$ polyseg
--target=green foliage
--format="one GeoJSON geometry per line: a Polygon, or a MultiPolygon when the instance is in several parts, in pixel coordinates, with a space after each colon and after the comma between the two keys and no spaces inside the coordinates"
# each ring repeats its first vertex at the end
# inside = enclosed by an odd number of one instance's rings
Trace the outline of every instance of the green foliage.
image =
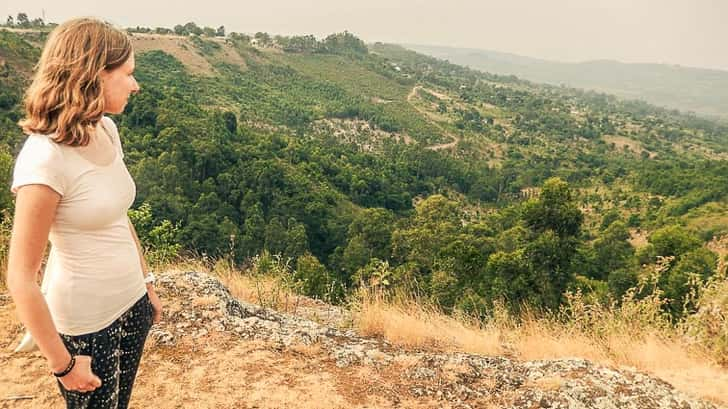
{"type": "Polygon", "coordinates": [[[272,255],[264,250],[261,254],[251,257],[249,273],[253,279],[256,292],[256,299],[262,308],[270,308],[285,311],[296,310],[298,303],[298,298],[291,295],[301,292],[301,282],[294,278],[294,271],[291,266],[290,259],[283,258],[279,255],[272,255]]]}
{"type": "Polygon", "coordinates": [[[471,288],[466,288],[458,297],[454,309],[468,316],[476,318],[480,320],[485,320],[488,316],[490,309],[488,303],[484,297],[471,288]]]}
{"type": "Polygon", "coordinates": [[[458,279],[452,271],[438,270],[432,274],[430,282],[430,292],[432,299],[445,311],[450,313],[458,300],[461,290],[459,285],[458,287],[458,279]]]}
{"type": "Polygon", "coordinates": [[[717,265],[717,255],[711,251],[702,247],[690,251],[679,257],[677,262],[660,281],[660,286],[663,290],[665,296],[668,300],[667,306],[673,316],[678,317],[685,314],[694,313],[696,308],[695,302],[697,298],[696,295],[699,290],[716,269],[717,265]]]}
{"type": "Polygon", "coordinates": [[[300,289],[305,295],[332,303],[338,303],[344,298],[344,289],[341,282],[335,279],[318,259],[309,253],[306,253],[298,258],[294,275],[294,279],[301,283],[300,289]]]}
{"type": "Polygon", "coordinates": [[[326,52],[336,54],[367,54],[368,50],[364,42],[352,34],[346,31],[341,33],[332,34],[326,37],[323,42],[323,47],[326,52]]]}
{"type": "MultiPolygon", "coordinates": [[[[210,40],[206,40],[197,35],[190,37],[192,42],[203,55],[213,55],[217,52],[222,51],[222,46],[218,43],[214,41],[210,40]]],[[[209,37],[215,37],[215,32],[212,28],[206,27],[204,34],[209,37]]]]}
{"type": "Polygon", "coordinates": [[[295,260],[309,250],[308,246],[305,226],[294,218],[290,218],[284,226],[278,217],[272,217],[265,229],[264,238],[265,248],[273,254],[283,254],[295,260]]]}
{"type": "MultiPolygon", "coordinates": [[[[557,310],[567,289],[578,289],[593,301],[628,296],[637,284],[637,261],[650,265],[660,256],[676,256],[655,287],[675,300],[665,309],[694,308],[695,276],[704,281],[712,258],[699,250],[708,232],[699,237],[676,226],[705,209],[704,218],[721,213],[704,203],[725,201],[725,161],[714,159],[728,150],[725,127],[596,93],[536,85],[510,77],[482,73],[381,43],[369,47],[347,31],[326,37],[230,34],[226,44],[208,38],[225,31],[188,23],[174,28],[216,67],[213,75],[199,76],[171,54],[156,50],[138,54],[136,74],[145,91],[130,100],[125,113],[115,118],[120,128],[128,167],[138,185],[136,207],[130,214],[154,263],[167,261],[183,250],[239,264],[251,262],[256,273],[275,274],[285,288],[330,300],[342,300],[344,289],[362,284],[383,289],[415,288],[443,308],[485,318],[502,299],[513,312],[524,306],[557,310]],[[649,244],[635,255],[626,226],[652,231],[649,244]],[[246,64],[225,61],[221,47],[234,47],[246,64]],[[450,142],[454,135],[461,139],[452,150],[429,149],[433,144],[450,142]],[[348,125],[355,136],[346,135],[348,125]]],[[[21,115],[21,98],[39,51],[33,44],[43,40],[0,31],[0,50],[7,63],[0,68],[0,177],[9,186],[12,155],[23,141],[16,124],[21,115]]],[[[12,196],[0,193],[0,206],[10,209],[12,196]]],[[[278,294],[266,294],[270,303],[281,301],[278,294]]]]}
{"type": "Polygon", "coordinates": [[[396,272],[392,269],[387,261],[372,258],[367,265],[356,271],[352,278],[353,281],[357,287],[362,286],[383,290],[389,289],[393,287],[396,276],[396,272]]]}
{"type": "Polygon", "coordinates": [[[621,214],[618,209],[614,208],[606,212],[603,217],[600,227],[602,231],[606,229],[613,223],[621,219],[621,214]]]}
{"type": "Polygon", "coordinates": [[[446,246],[457,233],[460,223],[457,203],[448,199],[441,195],[434,195],[423,200],[416,206],[415,213],[410,225],[406,228],[395,230],[392,235],[392,252],[394,259],[404,262],[413,262],[426,272],[432,272],[438,252],[446,246]]]}
{"type": "Polygon", "coordinates": [[[609,302],[611,289],[606,281],[592,279],[581,275],[577,275],[567,292],[580,292],[587,299],[589,303],[596,305],[605,305],[609,302]]]}
{"type": "Polygon", "coordinates": [[[141,244],[145,251],[145,255],[146,259],[149,264],[158,266],[167,264],[175,260],[179,257],[182,246],[179,242],[179,224],[174,224],[166,219],[159,222],[155,222],[152,212],[152,208],[148,203],[144,203],[137,209],[130,209],[128,213],[129,218],[136,230],[141,244]]]}
{"type": "Polygon", "coordinates": [[[609,225],[600,237],[594,241],[593,246],[595,252],[594,267],[595,273],[594,277],[602,280],[606,279],[611,272],[620,269],[635,269],[637,266],[632,263],[635,251],[629,241],[630,235],[624,223],[617,221],[609,225]]]}
{"type": "Polygon", "coordinates": [[[627,293],[629,289],[636,287],[638,284],[638,278],[634,269],[618,269],[609,272],[607,280],[610,295],[611,294],[615,300],[621,300],[623,296],[627,293]]]}
{"type": "Polygon", "coordinates": [[[530,303],[532,297],[533,279],[531,272],[531,267],[523,249],[508,253],[504,252],[496,252],[489,257],[485,272],[487,278],[486,287],[481,291],[486,293],[489,299],[501,301],[508,306],[511,311],[519,312],[524,303],[530,303]]]}
{"type": "Polygon", "coordinates": [[[532,199],[525,203],[523,213],[526,224],[537,232],[542,232],[548,229],[553,230],[560,238],[575,236],[579,233],[583,219],[583,215],[576,205],[570,188],[567,183],[557,178],[552,178],[545,182],[539,199],[532,199]]]}
{"type": "Polygon", "coordinates": [[[678,257],[686,253],[699,247],[701,243],[697,236],[680,226],[674,225],[664,227],[653,232],[649,238],[649,242],[653,246],[654,256],[670,257],[668,256],[678,257]]]}

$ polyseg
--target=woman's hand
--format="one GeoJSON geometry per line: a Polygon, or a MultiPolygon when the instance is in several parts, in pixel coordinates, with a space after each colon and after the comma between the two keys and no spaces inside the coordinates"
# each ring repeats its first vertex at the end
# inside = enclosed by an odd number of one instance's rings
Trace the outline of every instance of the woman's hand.
{"type": "Polygon", "coordinates": [[[66,390],[82,392],[90,392],[101,386],[102,382],[100,378],[93,373],[91,367],[91,357],[84,355],[77,355],[75,358],[75,364],[69,373],[62,377],[58,378],[66,390]]]}
{"type": "Polygon", "coordinates": [[[153,323],[155,324],[160,322],[162,315],[162,304],[152,284],[148,282],[147,289],[149,299],[153,308],[153,323]]]}

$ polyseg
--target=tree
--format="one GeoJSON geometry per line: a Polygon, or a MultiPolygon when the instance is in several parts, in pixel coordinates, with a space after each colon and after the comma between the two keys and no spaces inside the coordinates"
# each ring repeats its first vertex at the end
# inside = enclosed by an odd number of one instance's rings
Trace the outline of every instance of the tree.
{"type": "Polygon", "coordinates": [[[574,199],[570,188],[567,183],[558,178],[550,178],[544,184],[539,198],[529,200],[524,206],[523,217],[527,225],[538,233],[551,229],[561,237],[574,237],[579,233],[583,220],[583,216],[574,199]]]}
{"type": "Polygon", "coordinates": [[[526,245],[524,254],[528,258],[531,268],[529,276],[530,287],[525,300],[535,307],[544,307],[554,310],[561,304],[562,295],[574,279],[570,265],[575,250],[573,240],[559,238],[553,231],[549,230],[539,235],[526,245]]]}
{"type": "Polygon", "coordinates": [[[436,270],[432,275],[430,282],[430,292],[432,300],[442,307],[446,311],[450,312],[456,303],[459,294],[461,293],[457,278],[453,272],[442,270],[436,270]]]}
{"type": "Polygon", "coordinates": [[[278,217],[272,217],[265,228],[265,249],[267,250],[272,254],[278,254],[285,255],[286,239],[286,230],[282,223],[278,217]]]}
{"type": "Polygon", "coordinates": [[[368,264],[373,257],[373,250],[367,245],[366,240],[363,236],[358,235],[349,239],[343,251],[341,263],[341,266],[347,275],[351,275],[359,269],[368,264]]]}
{"type": "Polygon", "coordinates": [[[281,222],[280,218],[276,216],[271,219],[265,229],[265,248],[272,254],[280,254],[293,259],[294,261],[308,250],[308,243],[305,226],[292,217],[288,218],[285,224],[281,222]]]}
{"type": "Polygon", "coordinates": [[[225,32],[226,34],[225,27],[221,25],[221,26],[218,27],[215,33],[215,35],[221,37],[225,37],[225,32]]]}
{"type": "Polygon", "coordinates": [[[326,52],[336,54],[352,53],[361,54],[365,54],[369,52],[364,42],[352,34],[346,31],[342,33],[332,34],[326,37],[323,42],[323,48],[326,52]]]}
{"type": "Polygon", "coordinates": [[[257,41],[259,46],[267,46],[271,45],[272,40],[269,34],[264,32],[255,32],[254,37],[257,41]]]}
{"type": "MultiPolygon", "coordinates": [[[[634,248],[629,241],[630,235],[625,224],[619,221],[610,224],[597,240],[594,241],[593,246],[596,256],[594,261],[596,269],[598,273],[594,278],[605,280],[611,271],[626,268],[631,265],[635,252],[634,248]]],[[[636,264],[631,267],[637,268],[636,264]]]]}
{"type": "Polygon", "coordinates": [[[234,32],[230,32],[229,35],[230,39],[231,39],[235,42],[241,42],[245,44],[249,44],[251,39],[251,37],[245,34],[241,33],[234,32]]]}
{"type": "Polygon", "coordinates": [[[15,24],[15,22],[13,16],[9,15],[8,16],[6,21],[6,25],[9,27],[13,27],[15,24]]]}
{"type": "Polygon", "coordinates": [[[251,199],[245,200],[244,198],[242,207],[245,212],[242,213],[245,217],[242,230],[241,245],[244,256],[251,256],[256,254],[266,245],[264,244],[266,226],[263,213],[260,204],[256,202],[253,204],[251,199]]]}
{"type": "Polygon", "coordinates": [[[618,209],[614,208],[613,208],[608,211],[605,214],[602,220],[601,227],[600,225],[600,230],[604,230],[608,227],[614,222],[620,219],[621,219],[621,215],[618,209]]]}
{"type": "Polygon", "coordinates": [[[530,265],[528,259],[525,255],[524,250],[518,250],[509,253],[503,252],[497,252],[490,255],[485,269],[487,280],[483,284],[482,292],[488,294],[488,299],[491,304],[495,301],[501,301],[505,303],[511,311],[518,312],[524,302],[528,302],[532,297],[532,292],[534,288],[530,265]]]}
{"type": "Polygon", "coordinates": [[[570,266],[578,244],[577,236],[580,231],[583,215],[579,209],[567,183],[558,178],[550,178],[544,183],[540,196],[536,199],[531,199],[524,204],[523,219],[531,231],[531,238],[523,250],[532,267],[532,287],[527,296],[529,301],[535,306],[555,309],[560,303],[563,292],[574,279],[570,266]]]}
{"type": "Polygon", "coordinates": [[[696,300],[687,298],[690,293],[697,291],[714,272],[717,266],[718,255],[703,247],[699,247],[682,255],[679,260],[667,273],[665,277],[661,277],[659,285],[664,290],[664,294],[668,300],[668,307],[673,317],[679,317],[685,312],[689,313],[694,312],[696,300]]]}
{"type": "Polygon", "coordinates": [[[460,211],[457,203],[448,199],[441,195],[433,195],[418,203],[415,210],[415,214],[409,226],[402,229],[395,230],[392,235],[392,247],[393,257],[397,260],[414,262],[426,271],[431,272],[435,261],[440,250],[453,240],[461,226],[460,219],[460,211]]]}
{"type": "Polygon", "coordinates": [[[653,247],[655,256],[661,256],[665,257],[670,256],[678,257],[701,246],[701,242],[698,236],[677,225],[673,225],[664,227],[655,231],[650,235],[649,240],[653,247]]]}
{"type": "Polygon", "coordinates": [[[317,258],[308,252],[297,259],[296,264],[296,269],[294,275],[294,279],[301,283],[301,290],[305,295],[329,302],[336,302],[341,300],[343,296],[343,289],[340,282],[337,281],[317,258]]]}
{"type": "Polygon", "coordinates": [[[203,30],[203,29],[196,25],[197,24],[193,22],[189,22],[184,25],[184,29],[188,34],[202,35],[204,31],[203,30]]]}
{"type": "Polygon", "coordinates": [[[369,250],[370,256],[385,260],[389,259],[390,255],[391,240],[393,225],[395,220],[394,216],[389,210],[381,208],[365,209],[356,215],[349,226],[347,236],[350,240],[356,238],[360,239],[365,247],[369,250]]]}
{"type": "Polygon", "coordinates": [[[26,13],[18,13],[17,18],[17,26],[23,28],[29,28],[30,26],[30,22],[28,17],[26,13]]]}
{"type": "Polygon", "coordinates": [[[223,120],[226,128],[230,134],[235,135],[237,131],[237,119],[234,113],[229,111],[225,111],[223,114],[223,120]]]}
{"type": "Polygon", "coordinates": [[[638,284],[638,278],[634,269],[621,268],[610,272],[607,278],[607,282],[610,294],[618,301],[620,301],[622,297],[630,288],[635,288],[638,284]]]}

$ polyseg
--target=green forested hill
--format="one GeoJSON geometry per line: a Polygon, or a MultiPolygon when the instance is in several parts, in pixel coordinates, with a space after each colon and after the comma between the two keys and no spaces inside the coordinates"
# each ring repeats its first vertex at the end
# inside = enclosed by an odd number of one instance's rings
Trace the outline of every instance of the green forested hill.
{"type": "Polygon", "coordinates": [[[590,89],[612,94],[628,99],[644,100],[652,104],[688,112],[694,112],[700,115],[720,118],[724,121],[728,120],[728,71],[685,67],[663,64],[630,64],[607,60],[599,60],[576,63],[562,63],[485,50],[419,45],[406,45],[406,47],[437,58],[446,59],[454,63],[493,73],[504,75],[513,75],[536,82],[590,89]]]}
{"type": "MultiPolygon", "coordinates": [[[[578,286],[601,298],[620,295],[638,281],[642,265],[655,262],[658,256],[674,256],[670,278],[660,283],[675,300],[669,307],[678,315],[689,272],[706,279],[715,269],[716,255],[702,246],[714,236],[728,232],[726,196],[728,192],[728,128],[717,123],[593,92],[537,85],[511,77],[485,74],[390,45],[378,44],[369,47],[348,32],[317,40],[310,37],[273,37],[260,33],[253,38],[236,34],[224,38],[136,35],[137,73],[143,92],[133,97],[124,114],[114,118],[121,130],[127,163],[137,183],[138,193],[133,217],[152,257],[161,260],[183,250],[205,257],[227,257],[238,263],[265,250],[293,258],[297,281],[308,294],[336,299],[363,280],[390,286],[417,284],[430,297],[447,309],[454,307],[484,313],[495,299],[505,298],[514,309],[524,302],[555,309],[564,290],[578,286]]],[[[21,116],[20,95],[38,50],[15,33],[0,30],[0,57],[2,61],[0,127],[4,152],[0,161],[4,183],[8,186],[11,157],[24,139],[14,123],[21,116]]],[[[9,193],[2,193],[3,207],[10,207],[9,193]]]]}

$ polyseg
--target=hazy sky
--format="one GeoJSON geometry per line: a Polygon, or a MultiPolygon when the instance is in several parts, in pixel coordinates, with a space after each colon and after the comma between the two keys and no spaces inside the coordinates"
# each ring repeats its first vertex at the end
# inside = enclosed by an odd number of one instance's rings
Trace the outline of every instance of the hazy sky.
{"type": "Polygon", "coordinates": [[[190,21],[214,27],[224,25],[228,31],[251,33],[262,30],[272,34],[313,34],[319,37],[347,29],[369,43],[376,41],[465,47],[507,52],[528,56],[563,61],[580,61],[592,59],[614,59],[625,62],[647,62],[666,63],[728,70],[728,24],[724,21],[728,15],[728,0],[405,0],[260,0],[256,1],[208,0],[189,1],[123,0],[104,2],[85,0],[3,0],[2,17],[24,11],[32,18],[41,16],[43,9],[47,20],[59,22],[74,16],[90,15],[100,17],[122,26],[172,26],[190,21]]]}

